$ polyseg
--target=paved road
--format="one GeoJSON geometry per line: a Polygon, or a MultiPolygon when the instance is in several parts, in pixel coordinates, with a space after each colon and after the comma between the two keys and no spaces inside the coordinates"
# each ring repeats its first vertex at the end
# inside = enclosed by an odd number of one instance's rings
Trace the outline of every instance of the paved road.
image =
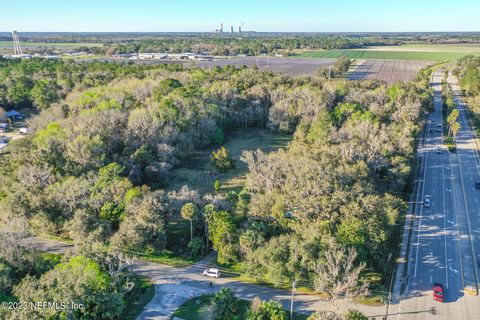
{"type": "Polygon", "coordinates": [[[421,178],[415,198],[416,203],[413,230],[410,241],[406,297],[398,303],[390,306],[389,319],[480,319],[480,297],[466,294],[464,288],[469,287],[476,291],[478,282],[478,253],[480,249],[478,239],[480,228],[480,207],[478,201],[479,191],[474,189],[474,181],[480,181],[480,173],[477,166],[479,159],[477,155],[473,132],[470,128],[455,79],[449,77],[448,81],[455,91],[455,99],[459,103],[461,130],[456,138],[457,153],[450,153],[443,146],[443,137],[441,128],[442,118],[441,81],[444,73],[441,69],[433,75],[431,85],[434,91],[435,111],[428,116],[427,125],[423,142],[418,151],[421,158],[421,178]],[[441,282],[446,290],[445,303],[434,302],[432,296],[433,282],[441,282]],[[431,198],[431,206],[426,208],[423,204],[425,198],[431,198]]]}
{"type": "MultiPolygon", "coordinates": [[[[151,319],[168,319],[171,315],[182,303],[191,298],[206,293],[212,293],[218,290],[223,286],[233,288],[237,297],[250,300],[259,295],[262,300],[273,299],[280,301],[288,311],[290,307],[290,292],[283,290],[278,290],[266,287],[244,283],[235,278],[222,277],[218,279],[212,279],[201,276],[208,261],[204,261],[186,268],[177,268],[165,265],[138,260],[133,264],[134,272],[151,278],[155,285],[155,295],[151,302],[147,305],[138,319],[142,320],[151,319]],[[213,288],[208,287],[211,280],[214,284],[213,288]]],[[[36,238],[25,238],[22,243],[37,250],[59,253],[63,253],[76,250],[73,246],[51,240],[36,238]]],[[[328,304],[317,296],[307,295],[295,295],[294,311],[301,313],[311,313],[318,310],[328,310],[328,304]]],[[[374,307],[356,304],[352,303],[340,307],[345,311],[350,308],[356,308],[371,317],[382,318],[386,312],[386,307],[374,307]]]]}

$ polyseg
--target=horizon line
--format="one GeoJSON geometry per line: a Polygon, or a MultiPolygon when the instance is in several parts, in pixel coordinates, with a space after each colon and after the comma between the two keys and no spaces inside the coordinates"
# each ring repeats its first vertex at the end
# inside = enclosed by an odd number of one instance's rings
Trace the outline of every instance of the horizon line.
{"type": "Polygon", "coordinates": [[[480,35],[480,30],[463,30],[461,31],[445,30],[430,31],[426,30],[406,31],[266,31],[246,30],[242,30],[242,32],[234,31],[233,33],[229,31],[218,32],[214,31],[19,31],[19,29],[13,29],[8,31],[0,31],[0,33],[10,33],[14,31],[21,33],[201,33],[224,34],[231,34],[254,33],[321,33],[326,33],[324,34],[333,33],[355,34],[370,33],[438,33],[479,33],[480,35]]]}

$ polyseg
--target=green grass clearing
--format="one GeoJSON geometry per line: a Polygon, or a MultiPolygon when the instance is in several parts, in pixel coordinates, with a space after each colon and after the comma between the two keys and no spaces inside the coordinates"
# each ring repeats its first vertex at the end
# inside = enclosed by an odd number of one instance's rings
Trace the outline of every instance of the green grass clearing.
{"type": "Polygon", "coordinates": [[[293,57],[314,58],[339,58],[344,57],[352,59],[390,59],[413,60],[435,61],[452,60],[458,59],[466,55],[472,54],[472,52],[437,52],[415,51],[391,51],[363,50],[345,49],[347,50],[337,49],[339,50],[317,51],[306,51],[293,57]]]}
{"type": "MultiPolygon", "coordinates": [[[[208,306],[210,305],[213,295],[203,295],[198,297],[190,299],[183,304],[177,309],[173,315],[182,319],[187,320],[196,320],[205,318],[204,314],[208,312],[208,306]]],[[[235,318],[241,320],[246,319],[247,312],[250,305],[250,301],[240,299],[238,301],[237,310],[235,318]]],[[[293,320],[306,320],[309,316],[302,314],[294,313],[293,320]]],[[[287,316],[287,319],[291,318],[287,316]]],[[[286,313],[289,315],[289,312],[286,313]]]]}
{"type": "Polygon", "coordinates": [[[480,53],[480,43],[464,44],[431,44],[413,43],[411,44],[406,44],[398,46],[371,46],[363,48],[357,50],[380,51],[409,51],[432,52],[449,52],[476,53],[480,53]]]}
{"type": "MultiPolygon", "coordinates": [[[[220,192],[223,193],[232,190],[238,191],[242,189],[245,181],[245,177],[248,171],[246,164],[240,161],[241,154],[245,150],[255,150],[259,148],[266,152],[270,152],[286,146],[291,139],[291,135],[279,134],[266,129],[253,129],[237,129],[227,135],[224,145],[230,152],[231,157],[235,160],[236,167],[225,173],[219,174],[211,174],[216,171],[210,162],[210,153],[219,147],[210,148],[191,154],[187,160],[182,161],[178,167],[172,171],[173,181],[170,182],[169,190],[179,190],[183,185],[187,185],[191,188],[198,189],[201,194],[210,193],[214,193],[214,187],[213,186],[216,176],[221,180],[221,187],[220,192]]],[[[167,226],[167,249],[179,256],[178,261],[171,255],[159,257],[147,257],[146,260],[177,266],[187,265],[196,262],[197,258],[190,259],[180,257],[186,255],[185,249],[190,239],[190,227],[188,221],[179,218],[170,220],[167,226]]]]}
{"type": "Polygon", "coordinates": [[[166,227],[167,239],[166,248],[171,251],[181,253],[181,251],[185,249],[187,245],[190,240],[190,225],[188,221],[183,219],[180,216],[179,218],[173,219],[169,221],[166,227]]]}
{"type": "Polygon", "coordinates": [[[139,256],[139,259],[156,263],[168,265],[175,267],[186,267],[191,265],[201,260],[204,257],[193,257],[191,258],[178,255],[169,251],[166,251],[162,253],[157,255],[143,255],[139,256]]]}
{"type": "MultiPolygon", "coordinates": [[[[138,252],[122,251],[128,253],[140,260],[153,262],[168,265],[175,267],[184,267],[189,266],[201,260],[203,257],[192,257],[192,258],[179,255],[168,250],[165,250],[164,252],[156,254],[148,254],[143,252],[138,252]]],[[[45,234],[37,235],[37,237],[49,240],[52,240],[72,245],[75,243],[71,239],[63,238],[63,237],[45,234]]],[[[105,248],[108,248],[109,246],[105,244],[105,248]]]]}
{"type": "Polygon", "coordinates": [[[290,135],[275,133],[266,129],[247,128],[249,129],[237,129],[227,135],[224,145],[229,151],[232,158],[234,159],[236,167],[224,173],[215,176],[211,174],[215,169],[210,162],[210,153],[219,147],[210,148],[194,153],[186,160],[181,163],[177,168],[172,171],[172,176],[175,177],[171,183],[169,189],[174,190],[180,189],[183,185],[187,185],[191,188],[198,189],[201,194],[214,192],[213,184],[217,176],[220,180],[222,185],[220,192],[227,192],[231,190],[238,190],[242,188],[248,168],[240,159],[242,152],[246,150],[255,150],[259,148],[266,152],[270,152],[286,146],[291,139],[290,135]]]}

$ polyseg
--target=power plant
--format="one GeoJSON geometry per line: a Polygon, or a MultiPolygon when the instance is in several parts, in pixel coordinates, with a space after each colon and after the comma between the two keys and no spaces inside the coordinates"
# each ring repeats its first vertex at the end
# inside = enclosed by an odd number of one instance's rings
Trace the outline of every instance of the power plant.
{"type": "MultiPolygon", "coordinates": [[[[223,33],[224,31],[224,23],[220,23],[220,27],[219,29],[215,29],[214,32],[219,33],[223,33]]],[[[235,31],[234,32],[234,27],[233,24],[230,28],[230,33],[234,33],[235,31]]],[[[242,31],[241,26],[238,26],[238,33],[241,33],[242,31]]],[[[228,32],[227,30],[226,32],[228,32]]]]}

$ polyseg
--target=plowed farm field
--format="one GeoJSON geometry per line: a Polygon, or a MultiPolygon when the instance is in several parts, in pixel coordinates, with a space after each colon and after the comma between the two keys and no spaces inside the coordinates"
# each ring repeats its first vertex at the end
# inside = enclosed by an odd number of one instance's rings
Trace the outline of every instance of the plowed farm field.
{"type": "Polygon", "coordinates": [[[197,63],[197,66],[204,68],[209,68],[217,66],[223,67],[229,65],[238,67],[243,66],[251,67],[252,66],[258,66],[258,70],[268,70],[276,73],[280,73],[289,76],[311,76],[315,75],[319,68],[333,65],[337,59],[296,58],[266,57],[262,56],[262,57],[250,57],[240,57],[211,61],[206,61],[197,63]]]}
{"type": "Polygon", "coordinates": [[[432,63],[428,61],[404,60],[376,60],[371,59],[362,61],[355,70],[350,73],[349,78],[351,80],[384,80],[388,85],[398,82],[408,82],[414,79],[421,68],[423,68],[432,63]]]}
{"type": "MultiPolygon", "coordinates": [[[[257,57],[238,57],[212,61],[196,62],[198,67],[209,69],[218,66],[222,67],[227,65],[239,67],[244,66],[250,67],[257,66],[259,70],[268,70],[272,72],[279,73],[289,76],[311,76],[315,75],[320,67],[327,67],[333,65],[337,59],[299,58],[259,57],[257,62],[257,57]]],[[[420,69],[432,63],[431,61],[401,60],[383,60],[370,59],[366,60],[358,60],[353,63],[358,64],[357,68],[351,71],[348,77],[351,80],[383,80],[390,84],[397,82],[407,82],[413,80],[420,69]]]]}

